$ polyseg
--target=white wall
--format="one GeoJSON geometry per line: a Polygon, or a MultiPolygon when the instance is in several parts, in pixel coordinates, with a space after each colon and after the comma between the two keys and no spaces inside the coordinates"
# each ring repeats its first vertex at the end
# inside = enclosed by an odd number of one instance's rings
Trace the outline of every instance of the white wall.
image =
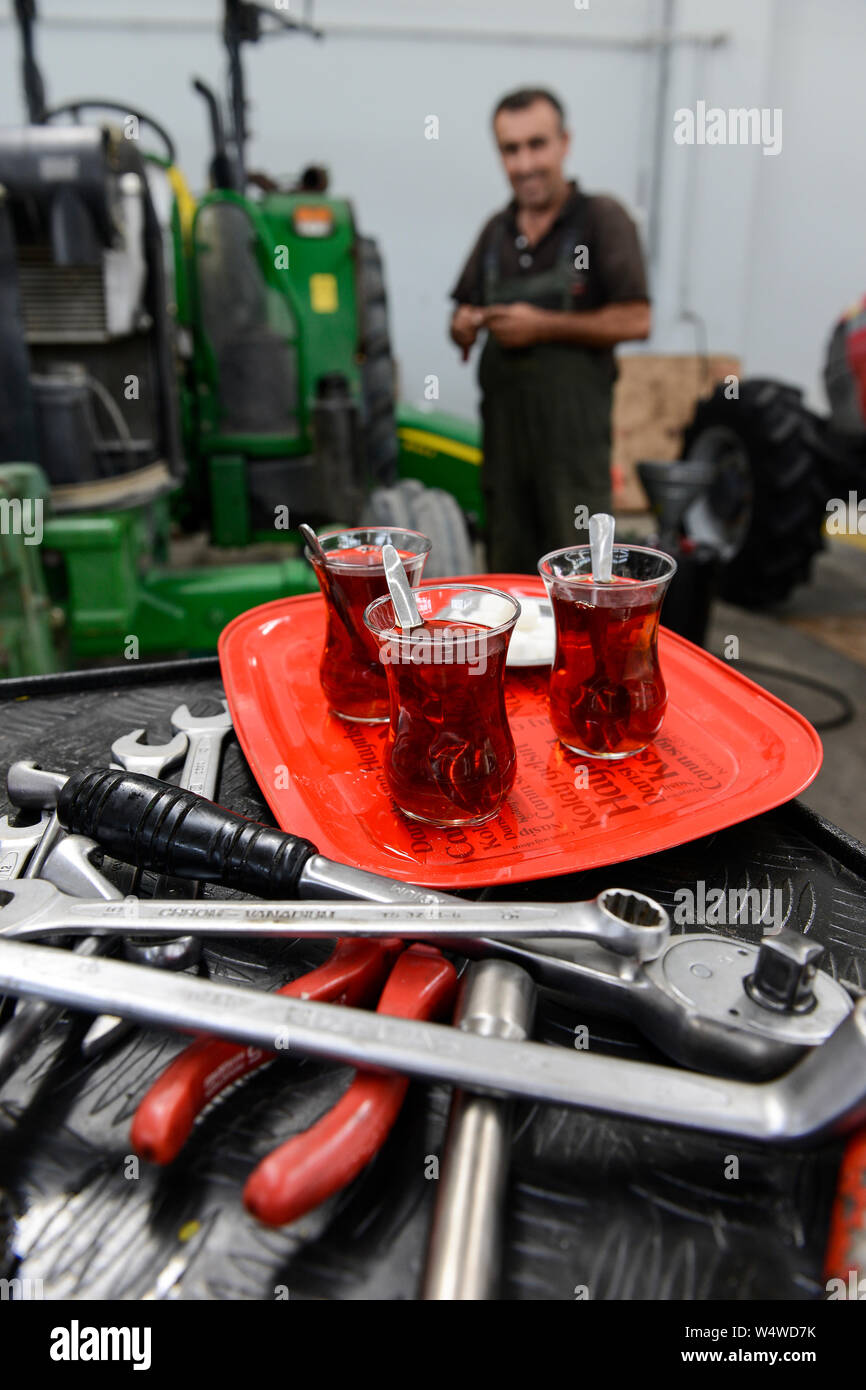
{"type": "Polygon", "coordinates": [[[769,62],[769,89],[786,114],[785,150],[779,160],[767,159],[753,212],[752,254],[746,268],[747,306],[742,327],[752,372],[764,375],[778,374],[780,360],[791,379],[810,388],[823,401],[823,386],[818,385],[831,325],[850,304],[866,292],[866,85],[863,66],[866,55],[866,3],[862,0],[837,0],[817,6],[808,0],[777,0],[778,18],[769,62]]]}
{"type": "MultiPolygon", "coordinates": [[[[386,252],[394,332],[406,398],[418,400],[427,373],[441,377],[441,406],[462,413],[474,408],[473,370],[460,365],[444,334],[449,288],[482,220],[509,196],[491,143],[488,112],[508,87],[539,82],[562,93],[575,135],[573,169],[587,188],[614,192],[642,217],[650,183],[658,50],[634,42],[659,31],[664,0],[589,0],[588,11],[570,0],[364,0],[317,0],[316,21],[333,32],[322,42],[287,36],[246,51],[253,126],[250,166],[291,174],[310,161],[330,166],[333,190],[352,196],[362,229],[379,237],[386,252]],[[440,119],[440,140],[424,139],[424,121],[432,113],[440,119]]],[[[716,47],[681,43],[673,50],[668,98],[669,136],[665,143],[660,257],[653,276],[656,327],[649,351],[691,350],[695,331],[678,317],[684,307],[702,316],[712,350],[739,352],[748,369],[814,387],[831,321],[866,285],[863,251],[866,205],[860,145],[866,120],[862,59],[866,46],[866,3],[856,0],[677,0],[675,28],[681,34],[725,34],[729,41],[716,47]],[[775,159],[752,147],[679,147],[673,143],[673,111],[701,99],[719,106],[782,106],[784,148],[775,159]]],[[[175,134],[190,182],[201,187],[208,153],[204,110],[188,87],[191,73],[221,84],[224,58],[216,36],[219,0],[41,0],[40,54],[51,101],[93,92],[151,108],[175,134]]],[[[20,119],[16,40],[8,24],[0,26],[0,123],[20,119]]],[[[302,13],[303,0],[291,0],[290,13],[302,13]]]]}

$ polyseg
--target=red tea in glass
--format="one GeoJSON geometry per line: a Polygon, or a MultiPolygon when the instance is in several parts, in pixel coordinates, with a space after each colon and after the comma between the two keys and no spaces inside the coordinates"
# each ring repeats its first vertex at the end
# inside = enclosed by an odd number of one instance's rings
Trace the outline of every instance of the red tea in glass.
{"type": "Polygon", "coordinates": [[[407,816],[442,827],[479,824],[496,815],[516,776],[516,753],[505,710],[504,678],[508,644],[521,607],[511,596],[479,586],[446,585],[420,588],[415,595],[424,626],[404,634],[397,627],[390,597],[375,602],[367,611],[366,622],[377,643],[390,694],[390,724],[385,762],[388,784],[398,806],[407,816]]]}
{"type": "Polygon", "coordinates": [[[551,553],[538,564],[553,606],[557,641],[549,688],[551,722],[562,744],[577,753],[603,759],[621,759],[643,750],[661,730],[668,696],[658,660],[658,629],[662,600],[677,565],[668,555],[644,547],[614,546],[611,582],[601,585],[592,576],[590,547],[582,546],[551,553]]]}
{"type": "Polygon", "coordinates": [[[327,576],[321,574],[321,564],[308,549],[304,553],[313,566],[322,589],[326,610],[326,637],[319,670],[320,681],[330,709],[341,718],[366,723],[387,722],[389,711],[387,679],[378,655],[377,643],[364,624],[364,611],[373,600],[389,593],[382,560],[382,546],[389,543],[397,549],[411,584],[417,586],[432,542],[420,533],[390,528],[360,528],[325,534],[318,538],[326,555],[327,576]]]}

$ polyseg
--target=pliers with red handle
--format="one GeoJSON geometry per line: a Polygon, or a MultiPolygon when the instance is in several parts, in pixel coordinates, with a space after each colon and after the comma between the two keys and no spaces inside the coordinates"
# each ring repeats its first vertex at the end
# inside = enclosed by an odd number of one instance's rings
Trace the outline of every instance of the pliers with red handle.
{"type": "MultiPolygon", "coordinates": [[[[402,1077],[359,1073],[337,1105],[308,1130],[290,1139],[261,1161],[246,1183],[243,1200],[249,1211],[265,1224],[278,1225],[294,1220],[352,1181],[380,1148],[397,1118],[409,1081],[402,1077]]],[[[327,962],[280,989],[281,995],[356,1005],[373,1001],[391,965],[376,1011],[419,1020],[441,1017],[450,1011],[456,991],[457,971],[434,947],[416,944],[403,951],[400,941],[339,940],[327,962]]],[[[166,1165],[178,1154],[190,1132],[197,1114],[229,1084],[273,1058],[272,1054],[205,1037],[196,1040],[170,1064],[139,1103],[131,1128],[131,1143],[139,1156],[166,1165]]]]}
{"type": "MultiPolygon", "coordinates": [[[[361,1072],[334,1108],[306,1131],[291,1138],[261,1161],[246,1182],[243,1198],[247,1210],[267,1225],[290,1223],[352,1181],[380,1149],[397,1118],[409,1083],[406,1077],[361,1072]]],[[[378,1013],[419,1020],[441,1017],[452,1008],[456,991],[457,969],[433,947],[416,943],[401,954],[392,969],[377,1006],[378,1013]]]]}

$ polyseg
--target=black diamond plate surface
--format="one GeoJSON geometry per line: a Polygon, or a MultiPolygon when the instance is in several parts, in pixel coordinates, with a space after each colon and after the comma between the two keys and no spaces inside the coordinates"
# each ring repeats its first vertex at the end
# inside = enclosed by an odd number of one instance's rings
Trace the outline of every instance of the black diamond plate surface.
{"type": "MultiPolygon", "coordinates": [[[[233,1086],[204,1114],[179,1159],[167,1171],[131,1162],[129,1120],[149,1083],[184,1044],[177,1036],[135,1030],[107,1056],[83,1063],[76,1047],[82,1024],[66,1017],[0,1090],[0,1276],[41,1279],[46,1298],[245,1300],[275,1299],[401,1300],[417,1297],[436,1183],[425,1178],[426,1159],[441,1152],[449,1097],[447,1087],[414,1085],[386,1147],[353,1186],[289,1228],[264,1229],[244,1212],[239,1199],[246,1174],[271,1147],[312,1123],[340,1096],[352,1074],[346,1067],[285,1058],[233,1086]]],[[[822,1296],[821,1261],[840,1147],[784,1151],[545,1106],[521,1105],[515,1121],[501,1280],[502,1297],[521,1300],[624,1299],[814,1299],[822,1296]],[[725,1177],[731,1155],[739,1159],[739,1178],[725,1177]]],[[[612,882],[645,890],[672,909],[676,889],[705,879],[708,887],[781,889],[787,918],[827,946],[826,969],[866,986],[866,862],[862,848],[793,802],[787,807],[672,851],[606,870],[518,886],[509,896],[566,899],[590,896],[612,882]]],[[[182,701],[203,715],[223,690],[211,664],[130,673],[123,684],[89,675],[66,690],[49,681],[31,698],[0,701],[0,771],[22,756],[68,771],[107,764],[110,744],[119,735],[144,724],[153,742],[170,736],[169,712],[182,701]]],[[[328,953],[327,943],[278,943],[262,949],[239,941],[205,954],[210,974],[267,989],[309,969],[328,953]]],[[[663,1060],[627,1024],[578,1014],[559,998],[542,1001],[536,1037],[571,1047],[576,1023],[589,1025],[592,1047],[625,1057],[663,1060]]],[[[220,802],[248,816],[271,820],[236,743],[227,747],[219,793],[220,802]]],[[[761,929],[744,925],[737,933],[756,941],[761,929]]]]}

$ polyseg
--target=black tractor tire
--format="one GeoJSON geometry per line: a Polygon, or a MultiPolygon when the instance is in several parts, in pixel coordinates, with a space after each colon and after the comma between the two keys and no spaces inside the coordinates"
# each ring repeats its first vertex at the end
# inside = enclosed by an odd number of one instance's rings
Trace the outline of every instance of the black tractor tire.
{"type": "Polygon", "coordinates": [[[808,582],[813,557],[822,547],[821,527],[826,515],[826,499],[820,460],[812,444],[816,419],[803,403],[800,390],[777,382],[757,379],[739,382],[739,398],[727,398],[721,384],[707,400],[700,402],[684,437],[681,458],[711,460],[717,465],[717,479],[706,502],[695,503],[685,514],[685,534],[718,546],[723,551],[718,593],[723,599],[747,608],[762,608],[784,600],[797,585],[808,582]]]}
{"type": "Polygon", "coordinates": [[[397,474],[398,444],[395,411],[395,366],[391,348],[383,264],[377,243],[371,238],[359,237],[357,241],[357,293],[359,322],[362,392],[362,429],[368,478],[372,487],[388,487],[395,481],[397,474]]]}
{"type": "Polygon", "coordinates": [[[430,539],[432,547],[423,572],[424,580],[446,576],[474,573],[476,567],[471,540],[465,515],[454,497],[441,489],[427,489],[417,479],[403,479],[395,487],[375,489],[365,501],[358,526],[384,526],[420,531],[430,539]]]}

